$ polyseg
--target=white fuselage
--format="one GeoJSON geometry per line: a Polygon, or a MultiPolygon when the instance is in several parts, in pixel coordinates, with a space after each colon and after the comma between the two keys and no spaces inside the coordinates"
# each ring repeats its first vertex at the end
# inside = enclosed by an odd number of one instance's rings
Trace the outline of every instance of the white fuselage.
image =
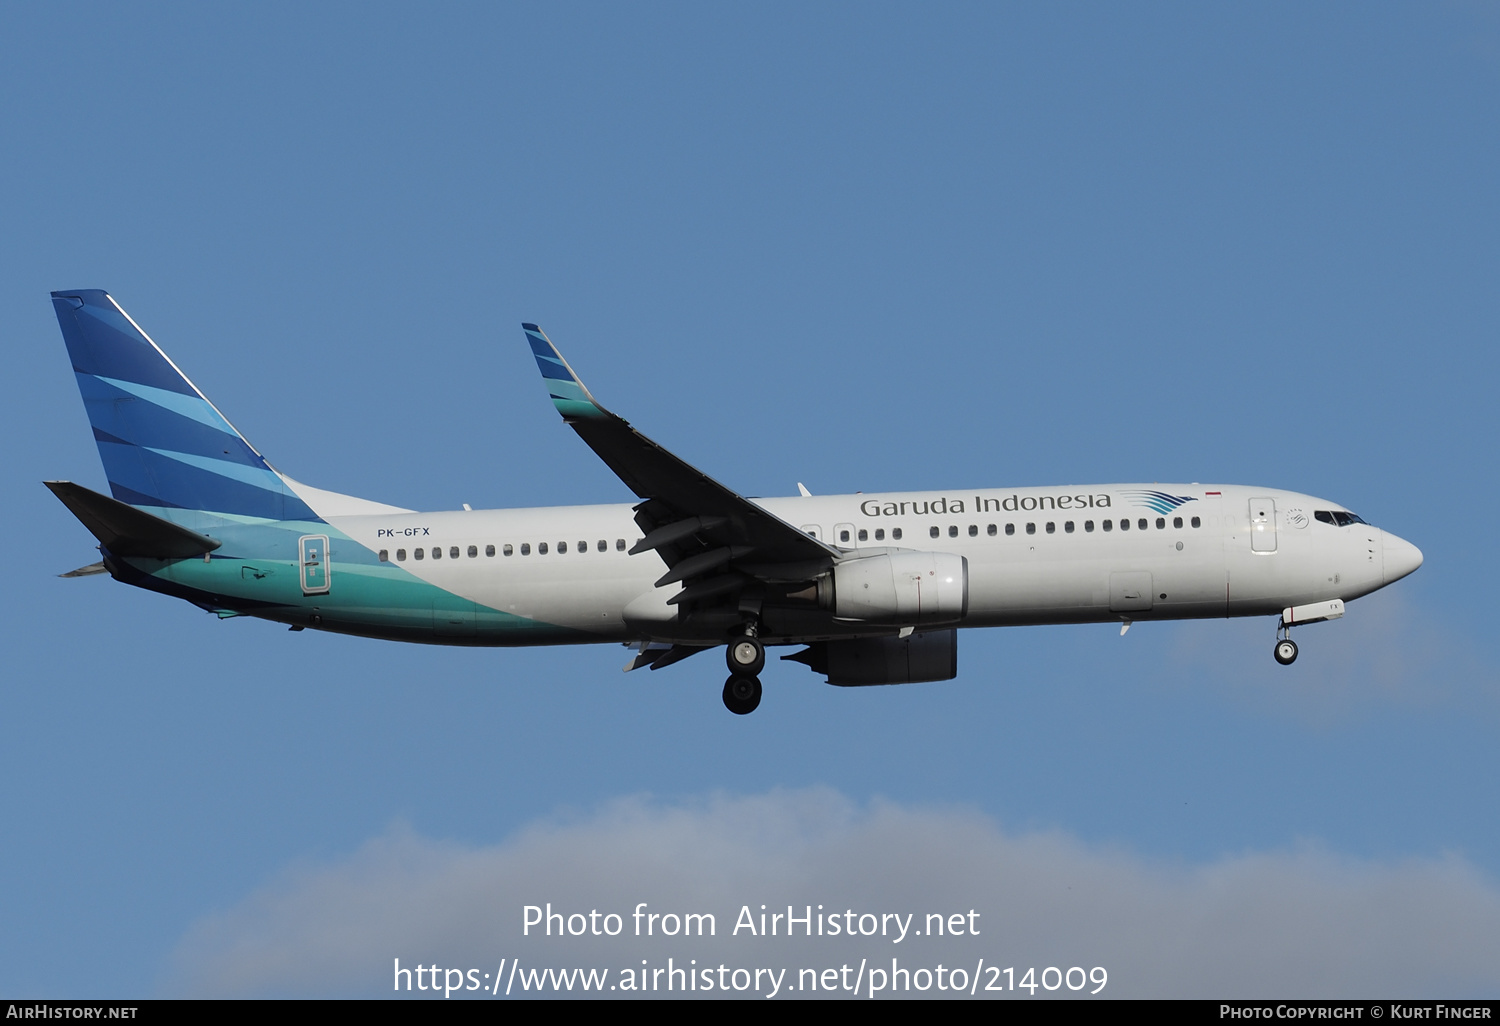
{"type": "MultiPolygon", "coordinates": [[[[1318,601],[1359,598],[1416,569],[1422,555],[1407,542],[1362,522],[1339,526],[1315,518],[1315,512],[1344,508],[1310,496],[1267,488],[1150,484],[754,499],[762,508],[843,551],[847,559],[899,549],[958,554],[968,562],[968,607],[959,627],[1263,615],[1318,601]],[[1149,509],[1142,495],[1164,496],[1149,509]]],[[[653,586],[668,568],[656,553],[626,554],[641,536],[630,504],[502,510],[331,516],[329,524],[421,580],[492,610],[583,633],[575,640],[719,640],[685,631],[667,600],[681,585],[653,586]]],[[[769,619],[766,641],[774,643],[885,634],[893,631],[810,609],[769,619]]],[[[527,643],[512,633],[496,643],[527,643]]]]}

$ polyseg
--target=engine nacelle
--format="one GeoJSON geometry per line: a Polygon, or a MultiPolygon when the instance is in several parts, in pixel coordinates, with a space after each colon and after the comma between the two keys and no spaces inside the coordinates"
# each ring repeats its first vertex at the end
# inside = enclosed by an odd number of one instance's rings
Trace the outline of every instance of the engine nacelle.
{"type": "Polygon", "coordinates": [[[840,562],[833,569],[833,610],[836,618],[878,624],[913,626],[959,622],[966,614],[968,603],[968,569],[965,557],[949,553],[915,551],[881,554],[840,562]]]}
{"type": "Polygon", "coordinates": [[[949,628],[916,633],[906,638],[893,637],[843,640],[815,643],[802,652],[785,658],[804,663],[817,672],[826,674],[829,684],[841,686],[862,686],[913,683],[953,679],[957,674],[957,629],[949,628]]]}

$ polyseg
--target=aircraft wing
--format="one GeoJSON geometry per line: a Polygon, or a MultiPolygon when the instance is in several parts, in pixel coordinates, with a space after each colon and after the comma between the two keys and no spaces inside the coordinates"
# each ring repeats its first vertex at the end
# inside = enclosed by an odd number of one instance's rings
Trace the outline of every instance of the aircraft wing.
{"type": "Polygon", "coordinates": [[[682,581],[689,586],[673,600],[688,602],[737,593],[751,580],[793,582],[808,580],[827,569],[839,555],[838,551],[754,504],[656,444],[598,403],[548,337],[535,324],[522,324],[556,409],[572,428],[636,495],[645,500],[637,506],[636,521],[644,536],[631,553],[656,549],[670,569],[657,583],[658,587],[682,581]]]}

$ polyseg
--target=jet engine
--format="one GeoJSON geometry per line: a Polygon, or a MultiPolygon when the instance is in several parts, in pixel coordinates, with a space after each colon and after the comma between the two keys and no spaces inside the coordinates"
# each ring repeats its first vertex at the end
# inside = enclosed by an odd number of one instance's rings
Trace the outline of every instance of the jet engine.
{"type": "Polygon", "coordinates": [[[964,557],[952,553],[905,551],[870,556],[842,561],[835,566],[831,575],[833,612],[837,619],[898,626],[918,626],[958,622],[966,615],[968,604],[968,566],[964,557]]]}
{"type": "Polygon", "coordinates": [[[840,686],[859,686],[912,683],[953,679],[957,674],[957,630],[949,628],[916,633],[906,638],[893,637],[843,640],[815,643],[798,653],[782,658],[803,663],[819,673],[826,674],[828,683],[840,686]]]}

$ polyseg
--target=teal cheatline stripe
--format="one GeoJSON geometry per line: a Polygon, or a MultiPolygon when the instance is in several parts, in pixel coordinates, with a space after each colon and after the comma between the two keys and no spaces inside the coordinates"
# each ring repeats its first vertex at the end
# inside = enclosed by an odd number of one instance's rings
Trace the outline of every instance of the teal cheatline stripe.
{"type": "Polygon", "coordinates": [[[565,399],[553,396],[554,407],[566,418],[591,417],[602,417],[603,415],[597,406],[591,402],[565,399]]]}
{"type": "Polygon", "coordinates": [[[329,536],[330,591],[314,596],[302,595],[298,564],[294,558],[267,559],[235,552],[296,553],[297,532],[274,525],[246,525],[239,529],[221,530],[224,544],[209,562],[196,559],[168,563],[138,560],[133,569],[152,582],[145,585],[186,598],[208,608],[225,609],[285,622],[301,622],[315,606],[325,628],[372,636],[452,644],[549,644],[598,641],[597,634],[523,617],[481,605],[421,580],[393,564],[377,562],[369,551],[332,527],[323,529],[329,536]],[[457,635],[449,625],[461,624],[457,635]]]}

